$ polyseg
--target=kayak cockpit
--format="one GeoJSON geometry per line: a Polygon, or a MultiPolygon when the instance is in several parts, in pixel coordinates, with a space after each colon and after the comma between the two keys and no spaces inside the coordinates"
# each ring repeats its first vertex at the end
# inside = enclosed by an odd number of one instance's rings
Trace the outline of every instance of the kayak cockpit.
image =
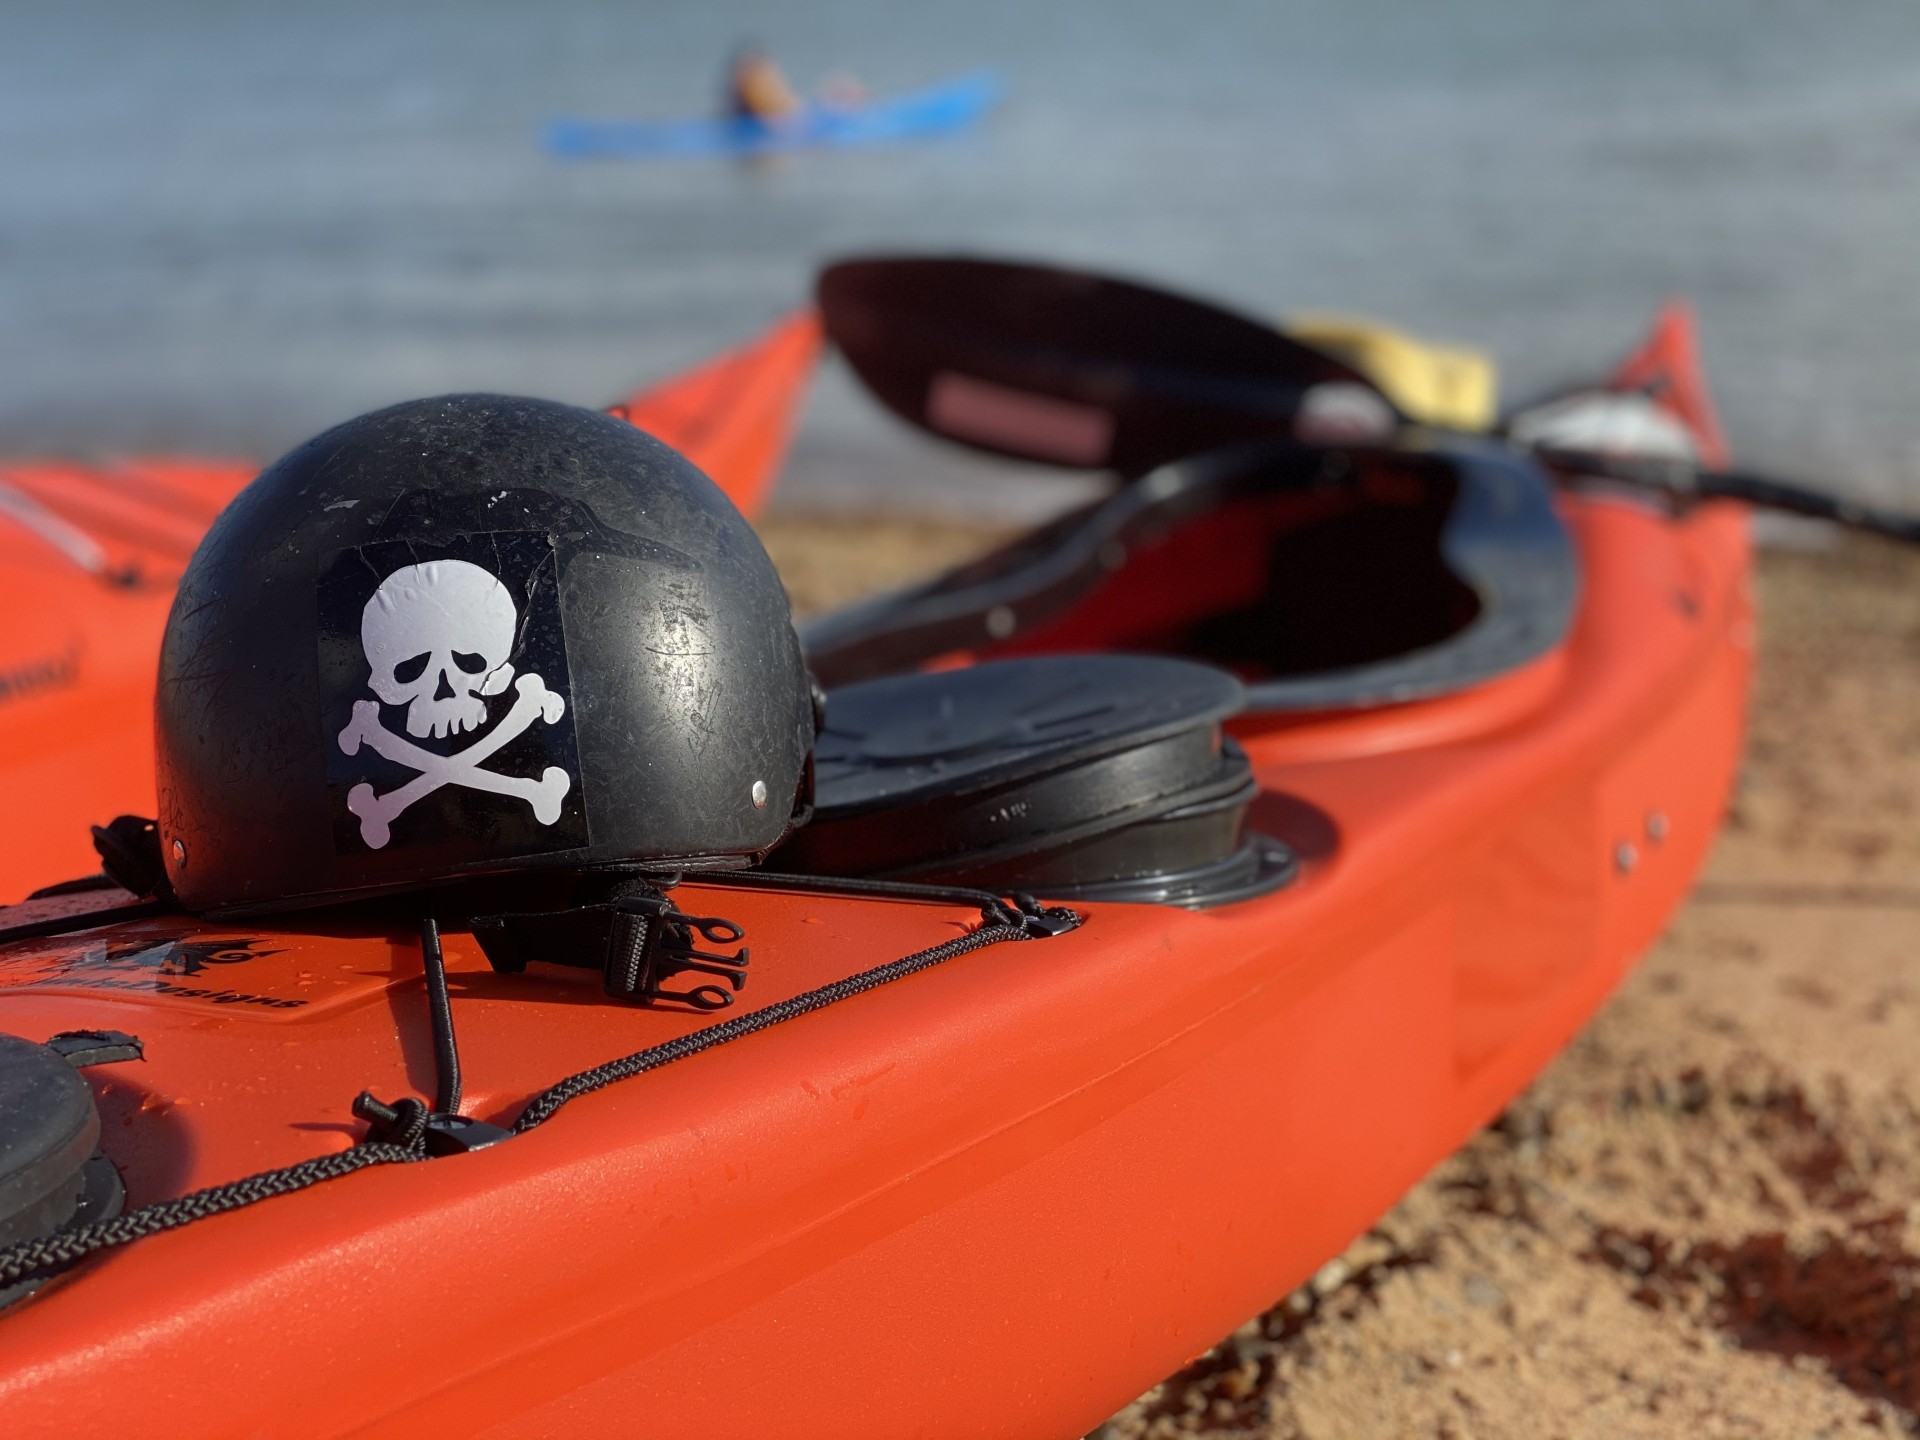
{"type": "Polygon", "coordinates": [[[1333,449],[1267,442],[1162,467],[1095,505],[937,580],[823,618],[802,629],[811,665],[830,684],[965,653],[970,659],[1097,649],[1186,655],[1220,665],[1244,679],[1252,713],[1313,712],[1365,708],[1453,694],[1525,667],[1563,643],[1578,600],[1579,563],[1545,477],[1530,461],[1494,446],[1451,439],[1415,450],[1333,449]]]}

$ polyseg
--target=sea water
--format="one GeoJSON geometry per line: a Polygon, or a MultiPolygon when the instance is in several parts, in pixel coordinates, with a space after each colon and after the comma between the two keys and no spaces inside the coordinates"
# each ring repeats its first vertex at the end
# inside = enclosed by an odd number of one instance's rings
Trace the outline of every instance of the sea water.
{"type": "MultiPolygon", "coordinates": [[[[1314,308],[1359,312],[1494,353],[1509,397],[1598,373],[1631,343],[1661,297],[1684,293],[1700,308],[1708,367],[1741,458],[1871,495],[1920,500],[1920,17],[1913,0],[1214,0],[1184,5],[1098,0],[808,0],[667,5],[636,0],[354,0],[264,5],[228,0],[67,0],[56,6],[6,5],[0,56],[0,450],[175,448],[269,454],[358,411],[419,394],[495,388],[600,404],[744,336],[802,299],[823,259],[879,250],[984,252],[1096,267],[1200,293],[1263,315],[1314,308]],[[780,164],[557,162],[536,140],[550,115],[664,117],[711,112],[726,51],[745,36],[767,45],[803,88],[840,69],[884,95],[986,65],[1007,75],[1010,99],[977,136],[963,142],[792,158],[780,164]]],[[[901,429],[830,369],[815,398],[788,485],[790,498],[1002,505],[1035,480],[970,491],[969,472],[901,429]]]]}

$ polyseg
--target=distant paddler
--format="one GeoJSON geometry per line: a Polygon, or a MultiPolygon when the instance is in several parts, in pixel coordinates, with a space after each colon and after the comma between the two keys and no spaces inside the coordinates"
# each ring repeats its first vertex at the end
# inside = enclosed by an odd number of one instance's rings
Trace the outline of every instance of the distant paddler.
{"type": "Polygon", "coordinates": [[[773,126],[798,114],[804,107],[801,99],[775,61],[756,43],[746,42],[736,47],[729,65],[725,89],[725,110],[729,119],[773,126]]]}

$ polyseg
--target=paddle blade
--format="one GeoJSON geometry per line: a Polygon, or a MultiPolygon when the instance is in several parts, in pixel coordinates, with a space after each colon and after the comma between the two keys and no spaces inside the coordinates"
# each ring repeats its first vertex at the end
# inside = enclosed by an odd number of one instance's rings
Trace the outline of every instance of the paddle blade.
{"type": "Polygon", "coordinates": [[[724,353],[696,369],[646,389],[608,409],[680,451],[719,485],[745,515],[753,516],[762,508],[783,462],[821,344],[819,317],[809,308],[782,319],[752,342],[724,353]]]}
{"type": "Polygon", "coordinates": [[[1288,338],[1268,325],[1189,299],[1119,280],[1033,265],[954,258],[871,258],[840,262],[822,272],[817,294],[827,334],[878,399],[902,417],[950,440],[994,453],[1072,468],[1111,469],[1132,477],[1169,461],[1246,440],[1294,433],[1303,413],[1377,434],[1397,418],[1377,390],[1354,369],[1288,338]]]}
{"type": "Polygon", "coordinates": [[[1346,315],[1316,312],[1285,317],[1283,328],[1292,338],[1355,365],[1414,422],[1456,430],[1482,433],[1497,422],[1498,374],[1492,356],[1472,348],[1432,343],[1385,324],[1346,315]]]}

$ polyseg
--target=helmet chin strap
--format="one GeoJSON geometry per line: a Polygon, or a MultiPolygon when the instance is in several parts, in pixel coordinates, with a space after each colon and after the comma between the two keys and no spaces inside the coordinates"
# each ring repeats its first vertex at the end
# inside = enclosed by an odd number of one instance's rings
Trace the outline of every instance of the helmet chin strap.
{"type": "Polygon", "coordinates": [[[472,916],[471,928],[493,968],[500,973],[521,973],[534,961],[601,971],[606,995],[620,1001],[677,1006],[709,1012],[730,1007],[746,982],[749,953],[744,947],[730,954],[697,948],[695,936],[713,946],[734,946],[745,938],[745,930],[727,919],[684,915],[653,882],[631,875],[617,880],[605,900],[556,910],[472,916]],[[684,988],[673,986],[684,975],[709,977],[684,988]]]}

